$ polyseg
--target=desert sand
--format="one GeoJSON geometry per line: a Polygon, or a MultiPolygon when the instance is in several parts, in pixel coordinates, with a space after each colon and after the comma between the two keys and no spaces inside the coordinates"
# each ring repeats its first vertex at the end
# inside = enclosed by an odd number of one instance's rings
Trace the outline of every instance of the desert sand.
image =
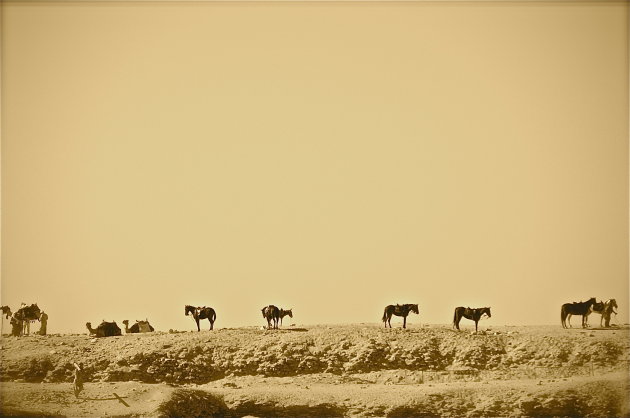
{"type": "Polygon", "coordinates": [[[84,417],[143,416],[402,416],[630,416],[628,361],[630,350],[630,328],[626,325],[609,329],[564,329],[559,326],[482,326],[476,335],[468,323],[459,332],[446,325],[409,324],[405,330],[399,328],[385,329],[377,324],[286,326],[279,330],[268,330],[257,327],[225,328],[212,331],[158,332],[95,339],[85,334],[12,337],[2,337],[1,395],[3,416],[79,416],[84,417]],[[77,398],[72,391],[73,362],[82,362],[85,372],[85,388],[77,398]]]}

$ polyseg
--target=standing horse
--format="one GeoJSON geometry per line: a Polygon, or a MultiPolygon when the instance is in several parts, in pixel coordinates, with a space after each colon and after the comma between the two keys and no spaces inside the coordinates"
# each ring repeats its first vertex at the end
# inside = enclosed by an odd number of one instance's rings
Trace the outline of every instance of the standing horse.
{"type": "Polygon", "coordinates": [[[263,318],[267,319],[268,325],[268,329],[272,329],[272,320],[273,322],[273,329],[278,329],[278,323],[280,316],[280,309],[273,305],[270,305],[261,309],[263,318]]]}
{"type": "Polygon", "coordinates": [[[384,310],[382,320],[385,324],[386,328],[388,324],[391,329],[391,319],[392,315],[400,316],[403,317],[403,328],[406,328],[406,318],[410,312],[417,314],[419,314],[418,304],[406,304],[402,305],[396,304],[398,305],[387,305],[384,310]]]}
{"type": "Polygon", "coordinates": [[[286,310],[281,308],[279,312],[280,325],[282,325],[283,318],[286,316],[288,316],[291,318],[293,318],[292,309],[286,310]]]}
{"type": "MultiPolygon", "coordinates": [[[[588,319],[591,314],[594,313],[600,314],[600,327],[602,327],[604,310],[605,306],[604,302],[600,301],[593,304],[591,308],[588,311],[585,316],[585,322],[587,327],[589,326],[588,323],[588,319]]],[[[572,315],[568,314],[567,318],[569,322],[572,315]]]]}
{"type": "Polygon", "coordinates": [[[582,315],[582,327],[585,328],[586,326],[586,317],[590,310],[592,306],[596,303],[596,299],[594,297],[585,302],[580,302],[566,303],[561,306],[561,321],[563,328],[567,328],[566,324],[567,320],[567,317],[569,317],[568,321],[569,327],[571,327],[570,320],[570,315],[582,315]]]}
{"type": "Polygon", "coordinates": [[[19,309],[14,315],[14,316],[18,321],[22,321],[23,327],[22,334],[30,334],[30,323],[36,320],[40,321],[41,311],[36,303],[29,306],[24,306],[19,309]]]}
{"type": "Polygon", "coordinates": [[[191,314],[196,323],[199,333],[200,327],[199,321],[204,319],[208,319],[210,323],[210,330],[213,330],[213,325],[216,319],[216,314],[214,309],[210,307],[194,307],[190,305],[185,305],[185,315],[187,316],[191,314]]]}
{"type": "Polygon", "coordinates": [[[490,307],[478,308],[472,308],[456,307],[454,313],[453,326],[460,331],[459,324],[462,317],[471,320],[475,322],[475,332],[479,331],[478,330],[478,323],[481,318],[485,313],[489,319],[491,316],[491,312],[490,307]]]}

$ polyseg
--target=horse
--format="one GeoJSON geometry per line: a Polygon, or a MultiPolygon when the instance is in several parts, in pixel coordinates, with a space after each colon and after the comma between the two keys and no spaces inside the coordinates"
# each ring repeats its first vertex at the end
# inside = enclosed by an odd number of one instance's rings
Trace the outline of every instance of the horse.
{"type": "Polygon", "coordinates": [[[403,327],[401,328],[406,328],[406,318],[410,312],[417,314],[419,314],[418,304],[406,304],[402,305],[399,304],[395,305],[387,305],[384,310],[384,313],[382,319],[386,328],[388,324],[391,329],[391,319],[392,315],[400,316],[403,317],[403,327]]]}
{"type": "Polygon", "coordinates": [[[262,315],[268,322],[268,329],[272,329],[272,320],[273,322],[273,329],[278,329],[278,323],[280,316],[280,309],[273,305],[269,305],[261,309],[262,315]]]}
{"type": "Polygon", "coordinates": [[[22,334],[30,334],[30,323],[36,320],[40,320],[41,315],[41,311],[36,303],[29,306],[24,305],[13,315],[18,321],[22,321],[23,327],[22,334]]]}
{"type": "MultiPolygon", "coordinates": [[[[600,320],[600,327],[602,327],[604,309],[605,307],[605,303],[601,301],[593,304],[591,308],[588,311],[585,316],[585,322],[587,327],[589,326],[588,323],[588,318],[592,313],[596,313],[601,315],[600,320]]],[[[570,319],[572,315],[568,314],[567,318],[570,322],[570,319]]]]}
{"type": "Polygon", "coordinates": [[[199,332],[200,330],[200,326],[199,321],[204,319],[208,319],[210,323],[210,330],[213,330],[213,325],[216,319],[216,313],[214,309],[210,307],[194,307],[190,305],[185,305],[185,315],[187,316],[191,313],[195,321],[199,332]]]}
{"type": "Polygon", "coordinates": [[[293,318],[292,309],[286,310],[281,308],[279,312],[280,325],[282,325],[283,318],[288,315],[291,318],[293,318]]]}
{"type": "MultiPolygon", "coordinates": [[[[568,315],[582,315],[582,327],[585,328],[586,326],[586,317],[589,311],[594,304],[597,303],[595,298],[593,297],[585,302],[580,302],[566,303],[561,306],[561,321],[563,328],[567,328],[566,324],[568,315]]],[[[568,323],[570,328],[571,326],[569,317],[568,323]]]]}
{"type": "Polygon", "coordinates": [[[475,332],[479,331],[478,330],[478,323],[484,314],[489,318],[491,317],[491,312],[490,307],[477,308],[473,308],[467,307],[465,308],[460,306],[455,308],[454,314],[453,325],[457,330],[460,330],[459,325],[462,317],[471,320],[475,322],[475,332]]]}

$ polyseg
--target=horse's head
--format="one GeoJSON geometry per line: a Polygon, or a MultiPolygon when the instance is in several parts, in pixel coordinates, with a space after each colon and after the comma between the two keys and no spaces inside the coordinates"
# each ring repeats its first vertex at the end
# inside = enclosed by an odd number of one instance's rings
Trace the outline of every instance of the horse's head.
{"type": "Polygon", "coordinates": [[[597,302],[596,303],[596,299],[597,298],[593,297],[591,298],[586,302],[590,305],[596,304],[597,302]]]}
{"type": "Polygon", "coordinates": [[[419,314],[419,309],[418,304],[413,304],[409,306],[411,307],[411,311],[415,313],[415,314],[419,314]]]}
{"type": "Polygon", "coordinates": [[[194,313],[195,309],[193,306],[189,305],[185,305],[185,315],[187,316],[192,313],[194,313]]]}
{"type": "Polygon", "coordinates": [[[490,307],[485,307],[484,309],[483,307],[482,314],[486,313],[489,319],[491,316],[491,312],[490,307]]]}
{"type": "Polygon", "coordinates": [[[284,311],[286,315],[287,314],[289,317],[293,318],[292,309],[288,309],[290,310],[286,310],[284,311]]]}

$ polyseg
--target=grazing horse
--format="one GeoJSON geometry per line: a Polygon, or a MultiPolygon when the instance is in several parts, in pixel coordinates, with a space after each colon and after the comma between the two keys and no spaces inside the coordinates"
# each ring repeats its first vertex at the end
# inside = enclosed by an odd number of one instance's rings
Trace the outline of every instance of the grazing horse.
{"type": "Polygon", "coordinates": [[[30,323],[36,320],[40,320],[41,315],[41,311],[36,303],[29,306],[24,305],[13,315],[18,321],[22,321],[23,327],[22,334],[30,334],[30,323]]]}
{"type": "Polygon", "coordinates": [[[606,327],[610,327],[610,323],[611,315],[613,312],[616,316],[617,314],[618,313],[614,310],[619,308],[618,307],[618,306],[615,299],[609,299],[604,303],[604,307],[602,315],[602,317],[604,320],[604,326],[606,327]]]}
{"type": "Polygon", "coordinates": [[[273,329],[278,329],[278,323],[280,316],[280,309],[273,305],[270,305],[265,307],[261,310],[263,318],[267,319],[268,325],[268,329],[272,329],[272,320],[273,322],[273,329]]]}
{"type": "Polygon", "coordinates": [[[566,323],[569,316],[568,321],[569,327],[571,327],[570,320],[570,315],[582,315],[582,327],[585,328],[586,326],[586,317],[589,312],[594,304],[597,303],[594,297],[585,302],[580,302],[566,303],[561,306],[561,321],[563,328],[567,328],[566,323]]]}
{"type": "Polygon", "coordinates": [[[403,327],[401,328],[406,328],[406,318],[410,312],[417,314],[419,314],[418,304],[406,304],[402,305],[399,304],[395,305],[387,305],[384,310],[382,320],[385,324],[386,328],[388,324],[391,329],[391,319],[392,315],[400,316],[403,317],[403,327]]]}
{"type": "Polygon", "coordinates": [[[279,312],[280,325],[282,325],[282,321],[285,316],[290,316],[288,317],[293,318],[292,309],[286,310],[281,308],[279,312]]]}
{"type": "Polygon", "coordinates": [[[194,307],[190,305],[185,305],[185,314],[187,317],[190,313],[197,324],[198,331],[200,331],[200,327],[199,322],[204,319],[208,319],[210,323],[210,330],[213,330],[213,325],[216,319],[216,314],[214,309],[210,307],[194,307]]]}
{"type": "Polygon", "coordinates": [[[461,307],[456,307],[454,312],[453,327],[460,331],[459,324],[462,317],[471,320],[475,322],[475,332],[479,331],[478,330],[478,323],[484,314],[489,318],[491,317],[491,312],[490,307],[479,308],[461,307]]]}

